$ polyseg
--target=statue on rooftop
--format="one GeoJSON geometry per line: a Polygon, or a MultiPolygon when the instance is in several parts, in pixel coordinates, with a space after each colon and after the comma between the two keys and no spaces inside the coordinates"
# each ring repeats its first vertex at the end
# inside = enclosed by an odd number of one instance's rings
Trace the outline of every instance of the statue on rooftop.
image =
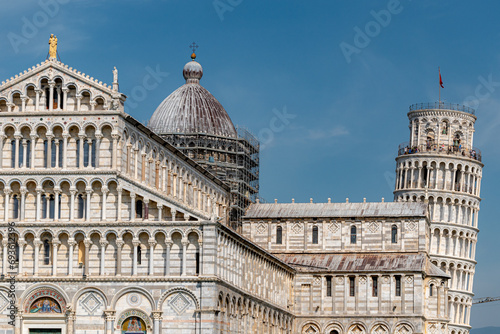
{"type": "Polygon", "coordinates": [[[49,58],[52,59],[57,59],[57,45],[58,41],[56,36],[53,35],[55,34],[51,34],[51,36],[49,40],[49,58]]]}

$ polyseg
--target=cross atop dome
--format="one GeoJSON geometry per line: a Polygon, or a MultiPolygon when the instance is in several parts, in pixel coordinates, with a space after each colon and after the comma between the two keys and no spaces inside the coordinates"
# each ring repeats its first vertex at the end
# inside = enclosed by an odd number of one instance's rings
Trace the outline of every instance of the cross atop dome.
{"type": "Polygon", "coordinates": [[[194,42],[190,45],[190,49],[191,48],[193,52],[191,56],[192,60],[194,61],[196,59],[196,55],[195,52],[198,47],[198,45],[194,42]]]}

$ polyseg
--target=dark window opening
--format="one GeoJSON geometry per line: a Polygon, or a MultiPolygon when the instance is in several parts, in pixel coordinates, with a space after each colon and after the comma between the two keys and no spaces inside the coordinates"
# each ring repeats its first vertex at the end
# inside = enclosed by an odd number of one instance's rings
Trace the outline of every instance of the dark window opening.
{"type": "Polygon", "coordinates": [[[47,265],[50,263],[50,245],[48,240],[45,240],[43,244],[44,250],[44,264],[47,265]]]}
{"type": "Polygon", "coordinates": [[[142,252],[141,247],[139,244],[137,247],[137,262],[139,265],[142,264],[142,252]]]}
{"type": "Polygon", "coordinates": [[[395,295],[397,296],[401,296],[401,276],[395,276],[395,284],[396,282],[395,291],[395,295]]]}
{"type": "Polygon", "coordinates": [[[398,237],[397,235],[398,229],[396,225],[393,225],[391,231],[391,239],[392,243],[397,243],[398,241],[397,242],[398,237]]]}
{"type": "Polygon", "coordinates": [[[351,297],[355,296],[355,277],[349,277],[349,290],[350,288],[349,294],[351,297]]]}
{"type": "Polygon", "coordinates": [[[79,194],[77,198],[78,198],[78,207],[77,218],[79,219],[83,219],[84,217],[84,213],[85,209],[84,200],[82,194],[79,194]]]}
{"type": "Polygon", "coordinates": [[[141,200],[137,200],[136,203],[136,218],[143,218],[143,202],[141,200]]]}
{"type": "Polygon", "coordinates": [[[433,290],[434,286],[432,283],[430,286],[429,292],[429,296],[433,296],[433,290]]]}
{"type": "Polygon", "coordinates": [[[278,226],[276,230],[276,244],[282,244],[282,227],[280,226],[278,226]]]}
{"type": "Polygon", "coordinates": [[[351,244],[356,244],[357,240],[357,230],[356,226],[352,225],[354,226],[351,226],[351,244]]]}
{"type": "Polygon", "coordinates": [[[13,198],[13,219],[18,219],[19,217],[19,200],[17,195],[14,195],[13,198]]]}
{"type": "Polygon", "coordinates": [[[41,197],[42,206],[41,209],[41,217],[42,219],[46,219],[47,217],[47,198],[45,194],[44,193],[41,197]]]}
{"type": "Polygon", "coordinates": [[[195,271],[196,275],[199,275],[200,271],[200,255],[199,251],[197,251],[195,257],[195,261],[196,267],[195,266],[196,273],[195,271]]]}
{"type": "Polygon", "coordinates": [[[374,276],[372,278],[372,295],[373,297],[377,297],[378,295],[378,277],[374,276]]]}
{"type": "Polygon", "coordinates": [[[317,226],[313,226],[312,235],[312,243],[314,244],[318,244],[318,228],[317,226]]]}
{"type": "Polygon", "coordinates": [[[326,276],[326,295],[329,297],[333,296],[332,295],[332,277],[330,276],[326,276]]]}

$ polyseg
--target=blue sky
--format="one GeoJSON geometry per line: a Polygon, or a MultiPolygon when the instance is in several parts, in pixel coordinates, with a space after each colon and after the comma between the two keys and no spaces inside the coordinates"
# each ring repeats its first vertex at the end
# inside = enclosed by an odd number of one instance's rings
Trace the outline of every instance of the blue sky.
{"type": "MultiPolygon", "coordinates": [[[[409,104],[438,100],[437,67],[441,67],[444,84],[442,100],[454,103],[467,103],[477,107],[475,146],[482,150],[484,164],[481,210],[479,216],[480,229],[474,289],[477,297],[500,296],[498,251],[500,228],[496,203],[500,200],[500,154],[500,26],[498,22],[500,3],[492,1],[353,1],[169,0],[117,1],[22,0],[2,3],[0,33],[0,80],[4,80],[44,60],[48,51],[48,37],[53,32],[59,39],[59,53],[63,62],[107,83],[111,83],[113,65],[119,69],[121,91],[129,96],[128,113],[142,121],[147,121],[161,101],[183,83],[182,68],[189,59],[189,44],[196,40],[198,60],[204,68],[202,83],[223,105],[236,124],[244,125],[261,138],[265,145],[261,153],[261,195],[269,200],[276,198],[281,202],[315,200],[362,201],[365,196],[368,201],[392,200],[397,146],[409,138],[407,113],[409,104]],[[144,90],[144,81],[152,71],[157,73],[153,89],[144,90]],[[381,25],[374,25],[376,14],[383,10],[392,12],[381,25]],[[355,41],[356,31],[368,29],[369,37],[355,41]],[[347,55],[341,49],[347,45],[358,48],[347,55]],[[274,119],[282,114],[290,115],[278,122],[274,119]]],[[[474,306],[472,314],[473,327],[500,326],[500,302],[474,306]]]]}

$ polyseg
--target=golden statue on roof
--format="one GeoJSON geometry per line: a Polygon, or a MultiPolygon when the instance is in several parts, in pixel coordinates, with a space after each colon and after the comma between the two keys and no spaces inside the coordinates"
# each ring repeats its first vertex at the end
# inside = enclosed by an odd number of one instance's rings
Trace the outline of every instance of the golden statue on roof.
{"type": "Polygon", "coordinates": [[[53,35],[55,34],[51,34],[51,36],[49,40],[49,58],[52,59],[57,59],[57,45],[58,41],[56,36],[53,35]]]}

